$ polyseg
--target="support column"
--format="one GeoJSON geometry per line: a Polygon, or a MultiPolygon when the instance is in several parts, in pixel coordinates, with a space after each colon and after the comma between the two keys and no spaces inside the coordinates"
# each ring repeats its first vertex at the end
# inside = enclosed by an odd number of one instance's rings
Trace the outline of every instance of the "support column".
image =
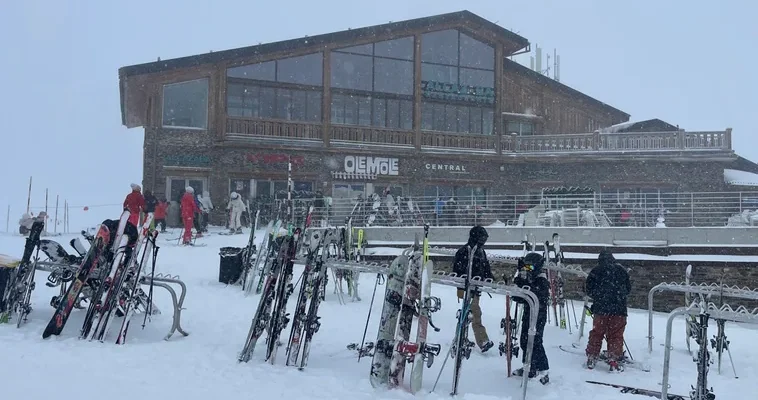
{"type": "Polygon", "coordinates": [[[493,134],[497,136],[495,141],[496,145],[497,154],[502,154],[502,148],[500,138],[503,132],[503,124],[502,115],[505,89],[503,73],[504,73],[504,55],[502,43],[498,43],[495,47],[495,62],[494,66],[495,82],[495,95],[493,130],[493,134]]]}
{"type": "Polygon", "coordinates": [[[420,151],[422,139],[421,128],[421,103],[423,98],[421,90],[421,34],[415,34],[414,37],[414,105],[413,124],[415,136],[415,148],[420,151]]]}
{"type": "Polygon", "coordinates": [[[331,82],[331,69],[330,65],[331,53],[331,49],[326,48],[323,53],[322,80],[323,84],[322,101],[322,134],[323,142],[325,147],[330,147],[331,126],[330,122],[331,110],[331,92],[330,88],[331,82]]]}

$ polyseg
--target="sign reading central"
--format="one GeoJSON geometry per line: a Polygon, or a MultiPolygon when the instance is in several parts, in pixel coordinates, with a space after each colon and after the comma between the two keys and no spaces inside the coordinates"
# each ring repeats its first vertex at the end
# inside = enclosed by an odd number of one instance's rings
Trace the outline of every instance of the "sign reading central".
{"type": "Polygon", "coordinates": [[[348,173],[353,173],[377,175],[386,175],[395,176],[399,175],[399,160],[396,158],[381,157],[361,156],[346,156],[344,162],[344,170],[348,173]]]}

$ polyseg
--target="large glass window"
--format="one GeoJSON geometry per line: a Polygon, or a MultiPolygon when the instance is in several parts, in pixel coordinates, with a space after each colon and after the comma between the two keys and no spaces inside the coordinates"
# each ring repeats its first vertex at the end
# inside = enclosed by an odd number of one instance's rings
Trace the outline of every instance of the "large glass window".
{"type": "Polygon", "coordinates": [[[422,129],[456,132],[466,132],[482,134],[492,134],[495,94],[494,59],[494,47],[473,38],[456,30],[446,30],[422,34],[421,42],[422,64],[421,68],[422,92],[423,99],[422,108],[422,129]]]}
{"type": "Polygon", "coordinates": [[[493,119],[494,115],[492,109],[483,107],[440,103],[424,102],[422,105],[422,129],[439,131],[482,134],[492,134],[493,119]]]}
{"type": "Polygon", "coordinates": [[[414,67],[413,65],[414,41],[412,37],[405,37],[386,41],[333,50],[331,57],[331,70],[332,87],[339,90],[333,92],[331,121],[336,124],[347,124],[412,130],[413,118],[414,67]]]}
{"type": "Polygon", "coordinates": [[[231,68],[227,69],[227,112],[230,117],[273,118],[295,121],[320,121],[322,91],[319,87],[323,82],[323,55],[321,52],[231,68]]]}
{"type": "Polygon", "coordinates": [[[412,100],[385,98],[373,98],[369,96],[336,93],[332,95],[331,114],[331,123],[341,124],[384,127],[397,129],[412,130],[413,105],[412,100]]]}
{"type": "Polygon", "coordinates": [[[294,121],[321,121],[321,91],[269,87],[252,84],[229,82],[227,92],[227,111],[230,116],[258,118],[275,118],[294,121]]]}
{"type": "Polygon", "coordinates": [[[349,89],[368,91],[372,90],[373,62],[372,57],[368,56],[344,53],[334,51],[331,56],[331,87],[349,89]]]}
{"type": "Polygon", "coordinates": [[[164,127],[176,127],[187,128],[206,129],[208,121],[208,78],[201,79],[165,85],[163,87],[163,102],[162,123],[164,127]]]}
{"type": "Polygon", "coordinates": [[[516,134],[522,136],[529,136],[533,135],[534,131],[534,127],[533,123],[529,122],[519,121],[507,121],[506,126],[505,134],[516,134]]]}

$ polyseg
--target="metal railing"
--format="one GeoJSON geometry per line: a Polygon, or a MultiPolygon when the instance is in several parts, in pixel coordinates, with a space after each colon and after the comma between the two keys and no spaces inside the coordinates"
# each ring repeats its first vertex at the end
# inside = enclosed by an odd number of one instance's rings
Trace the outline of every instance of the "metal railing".
{"type": "MultiPolygon", "coordinates": [[[[471,226],[476,224],[508,226],[589,227],[758,227],[758,192],[623,192],[618,192],[484,196],[448,196],[441,197],[407,196],[384,196],[372,195],[365,198],[315,198],[305,195],[294,199],[296,219],[304,218],[307,207],[314,205],[314,220],[316,224],[342,225],[351,216],[353,226],[416,226],[428,223],[433,226],[471,226]]],[[[273,217],[286,194],[275,199],[257,201],[263,220],[273,217]]]]}

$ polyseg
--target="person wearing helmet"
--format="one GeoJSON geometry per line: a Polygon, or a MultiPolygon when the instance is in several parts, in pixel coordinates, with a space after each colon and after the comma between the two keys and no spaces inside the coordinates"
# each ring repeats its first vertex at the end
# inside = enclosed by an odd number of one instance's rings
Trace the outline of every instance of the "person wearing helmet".
{"type": "Polygon", "coordinates": [[[624,333],[627,321],[627,297],[631,291],[629,275],[625,268],[616,262],[614,257],[609,250],[603,249],[598,256],[598,266],[592,269],[586,280],[586,294],[594,300],[591,309],[593,316],[593,327],[589,334],[586,350],[587,359],[587,368],[593,369],[601,351],[603,339],[607,340],[608,363],[611,370],[621,371],[622,367],[619,362],[623,360],[624,352],[624,333]]]}
{"type": "Polygon", "coordinates": [[[139,226],[140,217],[140,213],[146,209],[145,199],[142,194],[140,185],[133,183],[130,185],[132,190],[126,197],[122,208],[129,211],[130,215],[128,219],[128,222],[135,226],[139,226]]]}
{"type": "MultiPolygon", "coordinates": [[[[533,252],[523,257],[518,264],[518,273],[513,282],[517,287],[526,288],[535,294],[539,302],[535,336],[534,338],[530,371],[528,373],[529,379],[540,375],[540,382],[546,384],[549,380],[548,374],[549,362],[544,347],[543,339],[547,318],[549,298],[549,282],[543,268],[545,260],[541,254],[533,252]]],[[[522,320],[520,338],[520,345],[522,349],[527,349],[528,343],[528,329],[530,322],[530,307],[523,298],[516,297],[511,298],[523,306],[522,320]]],[[[524,368],[519,368],[512,373],[517,376],[523,376],[524,368]]],[[[526,357],[526,351],[522,351],[522,363],[526,357]]]]}
{"type": "Polygon", "coordinates": [[[241,217],[243,212],[246,210],[246,206],[237,192],[232,192],[230,196],[230,200],[227,207],[227,210],[230,210],[230,233],[242,233],[241,217]]]}
{"type": "MultiPolygon", "coordinates": [[[[483,247],[488,238],[488,234],[485,228],[481,226],[474,226],[470,231],[468,242],[457,251],[454,259],[453,272],[459,276],[468,275],[468,261],[469,249],[478,246],[473,256],[471,278],[488,279],[495,279],[492,274],[490,265],[483,247]]],[[[480,301],[481,293],[477,290],[472,290],[472,294],[471,303],[469,307],[472,315],[472,321],[471,325],[473,330],[476,343],[482,352],[486,352],[493,347],[493,343],[489,338],[486,329],[482,323],[482,311],[480,305],[480,301]]],[[[459,288],[457,292],[459,299],[463,299],[465,294],[463,289],[459,288]]]]}
{"type": "Polygon", "coordinates": [[[185,193],[181,199],[181,215],[184,227],[183,240],[183,244],[187,245],[191,244],[192,234],[192,229],[194,222],[194,215],[200,211],[196,203],[194,195],[194,189],[190,186],[185,188],[185,193]]]}

